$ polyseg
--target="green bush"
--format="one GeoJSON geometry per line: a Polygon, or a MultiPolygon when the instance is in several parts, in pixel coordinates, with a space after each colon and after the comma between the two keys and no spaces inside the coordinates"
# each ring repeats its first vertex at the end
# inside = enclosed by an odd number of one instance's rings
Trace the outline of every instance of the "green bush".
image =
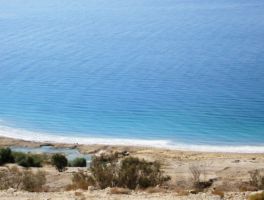
{"type": "Polygon", "coordinates": [[[10,148],[3,148],[1,149],[0,150],[0,165],[2,165],[8,163],[12,163],[14,162],[14,158],[12,154],[12,152],[10,148]]]}
{"type": "Polygon", "coordinates": [[[76,158],[70,162],[69,165],[71,167],[86,167],[87,165],[86,159],[84,158],[76,158]]]}
{"type": "Polygon", "coordinates": [[[54,165],[59,172],[60,172],[64,171],[68,163],[68,161],[66,157],[62,154],[54,154],[51,159],[52,165],[54,165]]]}
{"type": "Polygon", "coordinates": [[[13,155],[16,163],[21,166],[26,167],[42,167],[42,163],[43,161],[41,155],[33,154],[27,154],[19,152],[14,152],[13,155]]]}

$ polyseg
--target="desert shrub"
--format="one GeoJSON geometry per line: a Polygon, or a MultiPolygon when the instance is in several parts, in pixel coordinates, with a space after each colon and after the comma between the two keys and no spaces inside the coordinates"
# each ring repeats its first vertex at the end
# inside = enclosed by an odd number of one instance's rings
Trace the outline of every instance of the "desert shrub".
{"type": "Polygon", "coordinates": [[[66,157],[64,155],[60,154],[54,154],[51,159],[52,165],[54,165],[59,172],[60,172],[64,171],[68,163],[68,161],[66,157]]]}
{"type": "Polygon", "coordinates": [[[25,170],[23,175],[22,182],[22,189],[31,192],[38,192],[42,191],[43,187],[46,182],[46,177],[45,172],[41,171],[36,171],[38,172],[34,173],[33,172],[29,170],[25,170]]]}
{"type": "Polygon", "coordinates": [[[0,150],[0,165],[2,165],[8,163],[12,163],[14,162],[14,158],[12,154],[12,152],[10,148],[3,148],[1,149],[0,150]]]}
{"type": "Polygon", "coordinates": [[[249,181],[241,182],[239,185],[239,190],[244,192],[247,191],[252,191],[263,190],[264,188],[264,177],[260,172],[260,170],[254,170],[249,172],[249,177],[250,175],[249,181]]]}
{"type": "Polygon", "coordinates": [[[0,188],[1,190],[10,188],[21,189],[32,192],[37,192],[42,191],[43,186],[46,182],[45,173],[41,171],[34,173],[32,171],[28,170],[20,170],[16,167],[11,167],[0,171],[0,188]]]}
{"type": "Polygon", "coordinates": [[[157,185],[161,185],[166,181],[170,180],[170,176],[163,176],[163,172],[161,171],[161,167],[160,163],[156,162],[150,162],[136,158],[132,157],[127,157],[122,160],[118,162],[118,154],[112,154],[110,155],[100,155],[102,156],[92,158],[92,161],[90,166],[91,170],[91,177],[95,182],[97,187],[101,188],[112,187],[119,187],[133,189],[137,187],[142,188],[153,187],[157,185]]]}
{"type": "Polygon", "coordinates": [[[18,152],[13,152],[12,154],[14,158],[15,163],[17,163],[21,160],[25,158],[27,154],[26,153],[18,152]]]}
{"type": "Polygon", "coordinates": [[[201,192],[206,189],[212,186],[214,180],[212,179],[211,179],[207,181],[201,181],[194,184],[194,187],[197,192],[201,192]]]}
{"type": "Polygon", "coordinates": [[[264,193],[262,190],[261,192],[257,192],[252,194],[250,194],[248,199],[251,200],[264,200],[264,193]]]}
{"type": "Polygon", "coordinates": [[[88,174],[88,173],[81,170],[80,170],[77,172],[73,173],[72,182],[72,184],[67,187],[68,190],[77,189],[81,189],[85,190],[88,189],[88,186],[92,186],[95,185],[95,182],[93,178],[89,175],[88,174]]]}
{"type": "Polygon", "coordinates": [[[93,157],[90,166],[90,174],[80,171],[74,174],[72,180],[72,185],[68,185],[68,189],[75,189],[79,188],[82,189],[86,189],[90,186],[95,186],[95,187],[103,189],[107,187],[113,187],[126,188],[131,189],[140,188],[144,189],[148,187],[154,187],[160,185],[171,179],[169,176],[164,176],[161,170],[161,165],[157,162],[150,162],[133,157],[129,157],[125,158],[119,162],[117,154],[111,154],[109,155],[102,155],[98,157],[93,157]]]}
{"type": "Polygon", "coordinates": [[[256,190],[260,190],[264,189],[264,176],[262,176],[259,170],[254,170],[249,172],[250,176],[250,182],[249,180],[250,185],[256,188],[256,190]]]}
{"type": "Polygon", "coordinates": [[[3,169],[0,172],[0,190],[2,190],[10,188],[18,189],[21,186],[23,174],[18,168],[14,166],[14,167],[3,169]]]}
{"type": "Polygon", "coordinates": [[[117,170],[118,155],[116,154],[112,154],[108,155],[102,155],[98,157],[93,157],[90,165],[90,169],[92,174],[92,177],[96,184],[96,186],[102,189],[106,188],[107,187],[113,187],[117,186],[118,178],[118,168],[117,170]]]}
{"type": "Polygon", "coordinates": [[[193,187],[196,191],[197,192],[203,191],[204,189],[208,188],[212,185],[214,180],[213,179],[207,180],[205,180],[206,176],[206,165],[202,165],[204,164],[200,165],[193,165],[189,167],[190,172],[191,172],[193,187]],[[200,176],[203,175],[204,178],[202,182],[200,176]]]}
{"type": "Polygon", "coordinates": [[[169,176],[163,176],[163,174],[161,170],[160,171],[161,166],[159,162],[150,162],[136,158],[132,157],[127,157],[121,161],[121,165],[119,170],[119,174],[118,185],[121,187],[126,187],[130,189],[135,189],[136,187],[143,188],[153,187],[157,185],[161,185],[165,182],[171,179],[170,178],[169,176]]]}
{"type": "Polygon", "coordinates": [[[25,167],[42,167],[42,163],[43,161],[41,156],[36,154],[27,154],[19,152],[15,152],[13,153],[15,161],[18,165],[25,167]]]}
{"type": "Polygon", "coordinates": [[[86,167],[87,163],[85,158],[75,158],[75,159],[70,162],[69,161],[69,166],[72,167],[86,167]]]}
{"type": "Polygon", "coordinates": [[[194,184],[201,182],[200,181],[201,172],[200,168],[194,165],[192,166],[190,166],[189,169],[191,173],[192,177],[192,180],[194,184]]]}

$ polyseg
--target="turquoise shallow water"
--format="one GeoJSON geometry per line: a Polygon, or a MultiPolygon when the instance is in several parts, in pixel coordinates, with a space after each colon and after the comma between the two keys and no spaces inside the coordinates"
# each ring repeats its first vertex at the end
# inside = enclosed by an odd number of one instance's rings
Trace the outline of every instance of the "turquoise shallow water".
{"type": "Polygon", "coordinates": [[[31,153],[36,154],[49,154],[62,153],[66,156],[69,161],[73,160],[77,158],[84,158],[88,161],[86,162],[90,162],[91,158],[91,156],[87,154],[83,154],[78,151],[77,149],[65,148],[57,148],[50,146],[42,146],[40,147],[35,148],[27,147],[11,147],[11,150],[15,152],[31,153]]]}
{"type": "Polygon", "coordinates": [[[264,2],[260,0],[203,0],[197,1],[191,0],[70,0],[0,0],[0,134],[10,136],[22,137],[24,129],[32,132],[26,134],[31,138],[36,138],[34,131],[59,137],[86,138],[108,138],[154,140],[165,140],[173,146],[179,143],[201,145],[264,146],[264,2]]]}

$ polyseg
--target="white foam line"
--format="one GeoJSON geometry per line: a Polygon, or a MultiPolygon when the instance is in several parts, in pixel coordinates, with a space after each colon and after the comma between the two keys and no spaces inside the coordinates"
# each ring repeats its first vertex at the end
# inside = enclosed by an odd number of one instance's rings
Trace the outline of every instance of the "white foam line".
{"type": "Polygon", "coordinates": [[[79,137],[63,136],[59,136],[55,134],[36,132],[24,130],[23,129],[13,128],[6,126],[0,126],[0,136],[30,141],[43,142],[51,142],[73,144],[85,144],[90,145],[88,144],[114,145],[132,146],[151,147],[162,148],[186,151],[212,152],[219,152],[242,153],[264,153],[264,146],[225,146],[203,145],[195,145],[179,143],[174,143],[168,140],[155,140],[133,139],[128,139],[106,138],[101,138],[79,137]]]}

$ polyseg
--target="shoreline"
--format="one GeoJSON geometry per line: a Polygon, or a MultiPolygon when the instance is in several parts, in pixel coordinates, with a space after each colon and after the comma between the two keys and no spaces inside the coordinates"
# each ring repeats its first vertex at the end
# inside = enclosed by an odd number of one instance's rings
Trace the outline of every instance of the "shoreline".
{"type": "Polygon", "coordinates": [[[90,146],[96,145],[103,146],[127,147],[150,148],[154,148],[175,151],[194,152],[217,153],[228,153],[257,154],[264,153],[264,145],[254,145],[256,146],[248,145],[211,145],[206,145],[179,143],[172,143],[171,141],[162,139],[160,140],[135,139],[119,138],[104,138],[82,137],[74,137],[58,135],[46,133],[36,132],[15,128],[0,125],[0,137],[4,137],[11,138],[15,140],[19,140],[30,141],[38,143],[53,143],[70,144],[68,145],[74,144],[90,146]]]}
{"type": "Polygon", "coordinates": [[[25,140],[16,138],[1,136],[0,134],[0,147],[26,147],[37,148],[43,146],[52,146],[56,148],[67,148],[78,149],[80,153],[93,155],[99,152],[129,151],[133,155],[143,157],[150,157],[154,159],[162,160],[171,159],[184,161],[182,160],[202,160],[218,158],[238,159],[247,158],[259,158],[264,159],[264,153],[254,153],[232,152],[226,152],[194,151],[188,150],[190,151],[182,150],[172,149],[152,147],[141,146],[125,145],[114,145],[92,144],[66,143],[61,142],[49,141],[43,141],[25,140]]]}

